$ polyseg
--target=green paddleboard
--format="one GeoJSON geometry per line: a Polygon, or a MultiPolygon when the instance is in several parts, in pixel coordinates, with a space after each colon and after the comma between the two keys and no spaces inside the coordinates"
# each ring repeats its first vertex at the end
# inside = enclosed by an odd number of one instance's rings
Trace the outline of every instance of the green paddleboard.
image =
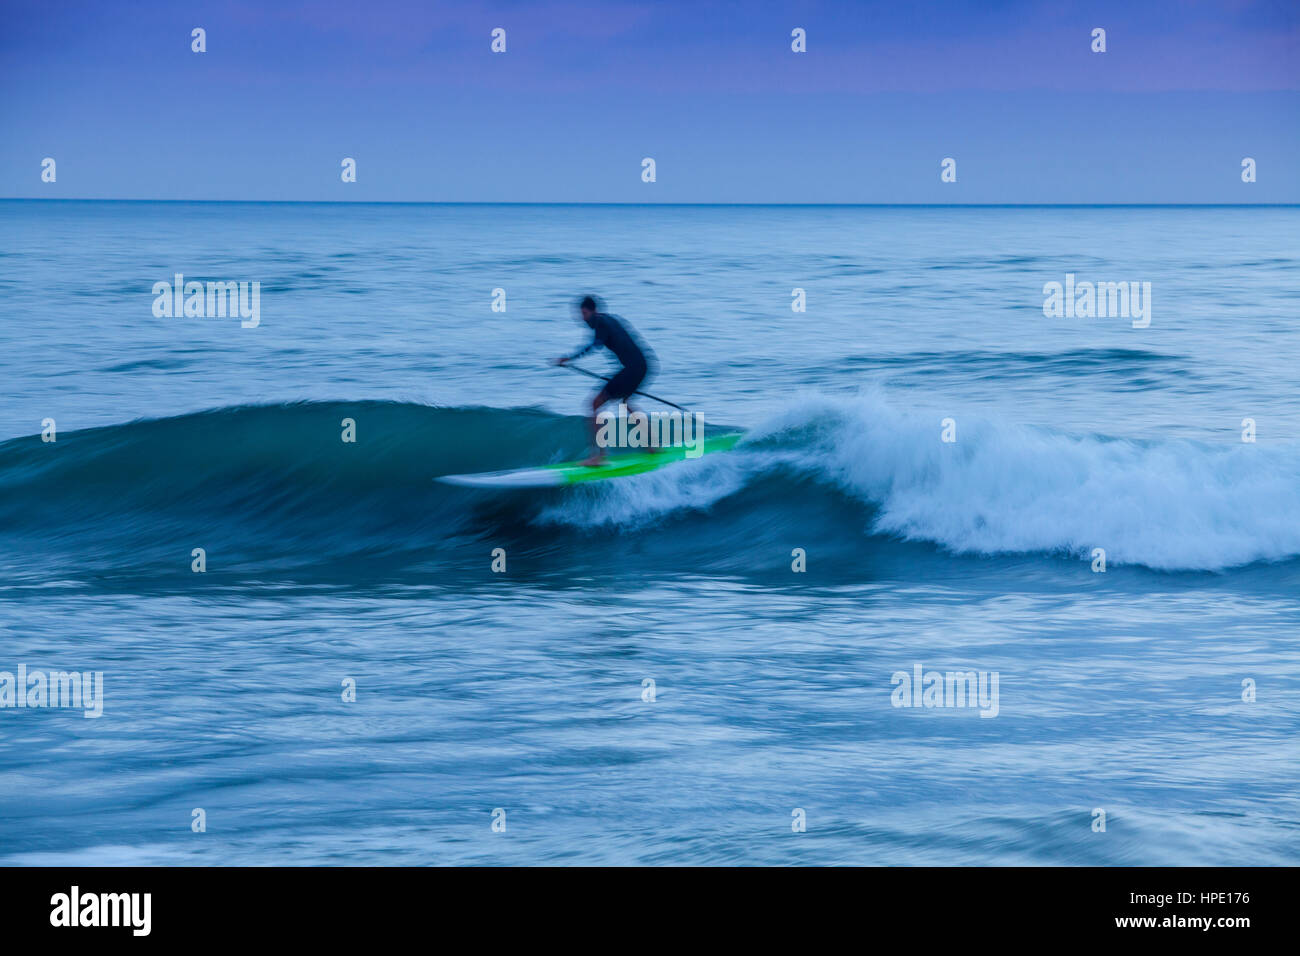
{"type": "MultiPolygon", "coordinates": [[[[597,481],[651,472],[687,459],[686,448],[669,446],[653,452],[639,451],[609,455],[601,464],[590,466],[577,462],[568,462],[523,469],[472,474],[439,476],[435,481],[464,486],[510,488],[554,487],[597,481]]],[[[741,431],[706,437],[701,455],[729,451],[744,437],[741,431]]]]}

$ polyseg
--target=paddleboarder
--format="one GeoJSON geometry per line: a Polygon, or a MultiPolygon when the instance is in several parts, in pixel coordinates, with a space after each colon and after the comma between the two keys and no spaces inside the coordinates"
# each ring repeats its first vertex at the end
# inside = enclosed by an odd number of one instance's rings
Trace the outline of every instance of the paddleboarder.
{"type": "Polygon", "coordinates": [[[622,365],[621,369],[592,397],[589,423],[594,453],[582,463],[588,466],[599,465],[605,456],[605,451],[596,440],[598,425],[597,417],[601,408],[612,401],[626,402],[640,387],[648,376],[653,360],[653,352],[641,343],[627,325],[620,319],[603,311],[600,302],[593,296],[587,295],[578,303],[580,319],[593,330],[593,340],[577,353],[555,359],[553,364],[561,366],[584,356],[600,346],[608,349],[622,365]]]}

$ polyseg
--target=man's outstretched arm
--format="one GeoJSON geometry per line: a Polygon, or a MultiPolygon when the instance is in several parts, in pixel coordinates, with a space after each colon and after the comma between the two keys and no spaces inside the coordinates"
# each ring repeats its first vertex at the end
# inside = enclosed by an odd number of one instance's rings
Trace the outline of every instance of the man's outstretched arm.
{"type": "Polygon", "coordinates": [[[604,338],[601,327],[595,328],[593,337],[590,343],[573,355],[568,356],[564,356],[554,360],[556,365],[563,365],[581,358],[589,353],[599,346],[604,345],[604,338]]]}
{"type": "Polygon", "coordinates": [[[594,339],[587,346],[572,355],[559,357],[555,360],[555,364],[559,365],[563,365],[580,358],[591,352],[599,343],[594,339]]]}

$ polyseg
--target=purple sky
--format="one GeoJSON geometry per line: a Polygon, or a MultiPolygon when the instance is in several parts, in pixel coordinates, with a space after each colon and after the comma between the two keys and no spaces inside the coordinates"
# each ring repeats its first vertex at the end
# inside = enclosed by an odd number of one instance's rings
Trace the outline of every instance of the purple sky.
{"type": "Polygon", "coordinates": [[[1290,0],[1139,2],[684,3],[232,2],[50,2],[5,4],[0,25],[0,196],[40,197],[492,201],[888,202],[1297,202],[1300,195],[1300,3],[1290,0]],[[338,163],[344,155],[358,159],[358,183],[341,184],[338,163]],[[1259,162],[1259,182],[1240,183],[1240,160],[1248,155],[1259,162]],[[958,159],[958,183],[939,183],[939,161],[958,159]],[[40,161],[50,155],[58,161],[58,182],[40,182],[40,161]],[[657,159],[658,183],[640,182],[641,157],[657,159]],[[508,52],[490,53],[490,30],[506,28],[508,52]],[[790,52],[792,28],[808,30],[808,53],[790,52]],[[190,29],[206,28],[208,52],[190,52],[190,29]],[[1107,53],[1089,51],[1092,28],[1107,30],[1107,53]]]}

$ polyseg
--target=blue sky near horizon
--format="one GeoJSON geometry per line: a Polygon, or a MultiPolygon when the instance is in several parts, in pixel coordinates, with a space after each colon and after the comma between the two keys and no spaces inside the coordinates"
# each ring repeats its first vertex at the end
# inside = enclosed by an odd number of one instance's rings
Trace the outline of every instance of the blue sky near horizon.
{"type": "Polygon", "coordinates": [[[1234,0],[1134,3],[628,3],[552,0],[529,3],[155,2],[6,4],[0,14],[0,197],[33,198],[587,202],[1105,203],[1300,202],[1300,5],[1290,0],[1234,0]],[[1242,184],[1239,164],[1246,155],[1258,161],[1259,182],[1242,184]],[[790,52],[790,31],[798,25],[808,32],[808,53],[790,52]],[[40,161],[50,155],[58,161],[58,182],[40,182],[40,161]],[[340,159],[357,159],[358,182],[340,182],[340,159]],[[190,52],[190,29],[207,30],[207,53],[190,52]],[[1107,29],[1107,53],[1089,51],[1093,27],[1107,29]],[[958,182],[941,183],[939,162],[956,158],[958,182]],[[507,53],[490,52],[490,31],[507,29],[507,53]],[[641,158],[656,159],[658,182],[641,182],[641,158]]]}

